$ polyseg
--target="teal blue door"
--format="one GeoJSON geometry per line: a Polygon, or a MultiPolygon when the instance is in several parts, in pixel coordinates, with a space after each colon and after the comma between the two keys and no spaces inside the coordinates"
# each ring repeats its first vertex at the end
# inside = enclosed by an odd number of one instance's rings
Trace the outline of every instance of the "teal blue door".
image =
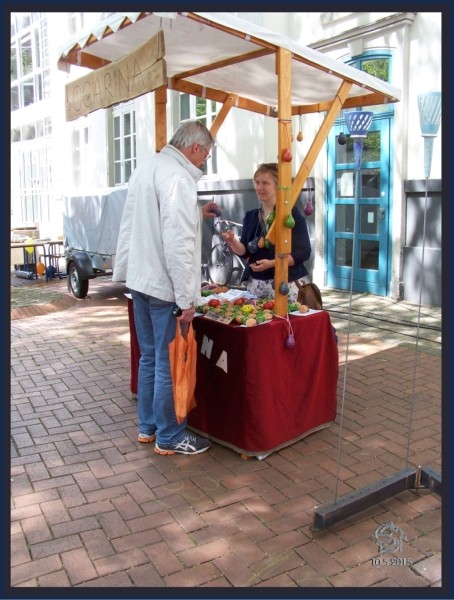
{"type": "Polygon", "coordinates": [[[360,169],[356,171],[354,160],[353,141],[346,131],[347,142],[343,145],[337,142],[342,129],[341,125],[336,125],[330,135],[328,141],[327,228],[326,260],[327,264],[327,287],[358,292],[367,292],[377,295],[387,295],[389,286],[390,252],[390,146],[390,116],[378,115],[374,119],[364,142],[363,157],[360,169]]]}

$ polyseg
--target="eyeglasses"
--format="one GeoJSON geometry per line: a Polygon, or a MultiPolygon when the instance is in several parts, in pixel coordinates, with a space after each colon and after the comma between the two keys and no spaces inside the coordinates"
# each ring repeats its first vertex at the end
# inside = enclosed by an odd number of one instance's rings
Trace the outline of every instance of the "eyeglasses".
{"type": "Polygon", "coordinates": [[[205,151],[206,155],[204,160],[206,161],[207,160],[212,157],[211,156],[210,151],[208,150],[203,146],[200,147],[205,151]]]}

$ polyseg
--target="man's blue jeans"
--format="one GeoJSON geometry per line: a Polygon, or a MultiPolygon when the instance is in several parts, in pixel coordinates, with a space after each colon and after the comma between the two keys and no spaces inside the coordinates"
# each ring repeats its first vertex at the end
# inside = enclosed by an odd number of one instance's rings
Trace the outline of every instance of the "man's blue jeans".
{"type": "Polygon", "coordinates": [[[182,424],[178,424],[175,413],[172,380],[169,357],[168,345],[175,337],[177,321],[173,312],[174,304],[130,289],[133,302],[134,318],[136,332],[141,354],[138,375],[138,427],[139,433],[150,435],[156,433],[157,443],[166,445],[181,441],[184,437],[186,425],[186,419],[182,424]]]}

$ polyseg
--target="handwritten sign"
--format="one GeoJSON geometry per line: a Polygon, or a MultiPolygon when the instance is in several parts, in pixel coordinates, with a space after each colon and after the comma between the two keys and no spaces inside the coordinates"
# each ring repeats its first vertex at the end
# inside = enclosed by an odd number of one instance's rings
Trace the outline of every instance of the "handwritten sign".
{"type": "Polygon", "coordinates": [[[232,314],[227,314],[220,312],[216,312],[213,310],[209,309],[205,314],[205,318],[216,321],[217,322],[225,324],[230,324],[232,321],[234,317],[232,314]]]}
{"type": "Polygon", "coordinates": [[[139,96],[154,90],[166,83],[167,79],[164,55],[164,34],[160,30],[155,36],[122,59],[100,68],[66,85],[65,92],[66,120],[71,121],[101,108],[106,108],[113,105],[139,96]]]}

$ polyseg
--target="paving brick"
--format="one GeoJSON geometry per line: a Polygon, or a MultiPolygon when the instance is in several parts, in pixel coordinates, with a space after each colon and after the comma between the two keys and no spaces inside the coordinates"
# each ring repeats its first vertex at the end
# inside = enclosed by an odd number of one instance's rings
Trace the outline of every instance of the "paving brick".
{"type": "Polygon", "coordinates": [[[135,548],[142,548],[145,546],[158,542],[163,539],[156,529],[148,529],[135,534],[125,535],[111,540],[112,545],[117,553],[123,553],[135,548]]]}
{"type": "Polygon", "coordinates": [[[97,517],[88,517],[70,521],[52,526],[52,533],[54,537],[60,537],[73,534],[74,533],[80,533],[97,529],[100,527],[97,517]]]}
{"type": "Polygon", "coordinates": [[[97,572],[85,548],[79,548],[61,553],[61,559],[69,578],[71,585],[76,585],[80,583],[94,579],[97,577],[97,572]]]}
{"type": "Polygon", "coordinates": [[[318,573],[324,576],[331,576],[343,571],[344,569],[341,563],[338,562],[336,558],[337,554],[333,555],[327,552],[313,541],[296,548],[295,549],[299,556],[307,563],[318,573]]]}
{"type": "Polygon", "coordinates": [[[61,570],[62,566],[62,562],[59,556],[54,555],[45,558],[27,562],[12,568],[11,571],[11,582],[12,588],[33,578],[37,578],[44,575],[53,573],[61,570]]]}
{"type": "Polygon", "coordinates": [[[198,587],[211,581],[217,578],[221,575],[220,571],[211,563],[206,563],[208,564],[199,565],[186,569],[182,572],[172,574],[165,577],[165,581],[166,587],[198,587]]]}
{"type": "Polygon", "coordinates": [[[31,555],[33,560],[59,554],[71,550],[82,547],[82,541],[78,535],[70,535],[50,540],[46,542],[36,543],[30,546],[31,555]]]}
{"type": "Polygon", "coordinates": [[[122,571],[148,563],[148,556],[140,549],[135,549],[128,552],[119,553],[95,560],[96,569],[101,577],[108,574],[122,571]]]}
{"type": "Polygon", "coordinates": [[[115,553],[114,547],[113,547],[111,542],[102,530],[98,529],[99,530],[92,530],[80,533],[80,538],[90,557],[93,561],[99,558],[109,556],[115,553]]]}
{"type": "Polygon", "coordinates": [[[143,549],[151,562],[154,566],[161,577],[164,577],[171,574],[179,572],[184,569],[182,564],[173,551],[165,542],[158,542],[143,549]]]}
{"type": "Polygon", "coordinates": [[[11,557],[10,559],[12,567],[25,563],[29,562],[31,558],[28,545],[24,535],[21,530],[20,532],[11,535],[11,548],[10,553],[11,557]]]}
{"type": "Polygon", "coordinates": [[[267,581],[281,574],[291,571],[292,569],[300,567],[304,562],[299,554],[292,549],[286,549],[285,551],[268,556],[260,562],[249,565],[255,576],[259,578],[262,581],[267,581]]]}
{"type": "Polygon", "coordinates": [[[416,563],[412,568],[413,571],[423,577],[431,583],[434,583],[441,580],[442,573],[442,569],[441,556],[437,554],[424,559],[416,563]]]}
{"type": "Polygon", "coordinates": [[[33,587],[50,588],[67,588],[71,586],[71,584],[67,575],[66,571],[62,569],[62,570],[46,575],[37,578],[37,583],[33,585],[33,587]]]}
{"type": "Polygon", "coordinates": [[[230,547],[224,540],[216,540],[203,545],[188,549],[178,553],[178,559],[186,566],[191,567],[195,565],[204,563],[220,557],[230,552],[230,547]]]}

